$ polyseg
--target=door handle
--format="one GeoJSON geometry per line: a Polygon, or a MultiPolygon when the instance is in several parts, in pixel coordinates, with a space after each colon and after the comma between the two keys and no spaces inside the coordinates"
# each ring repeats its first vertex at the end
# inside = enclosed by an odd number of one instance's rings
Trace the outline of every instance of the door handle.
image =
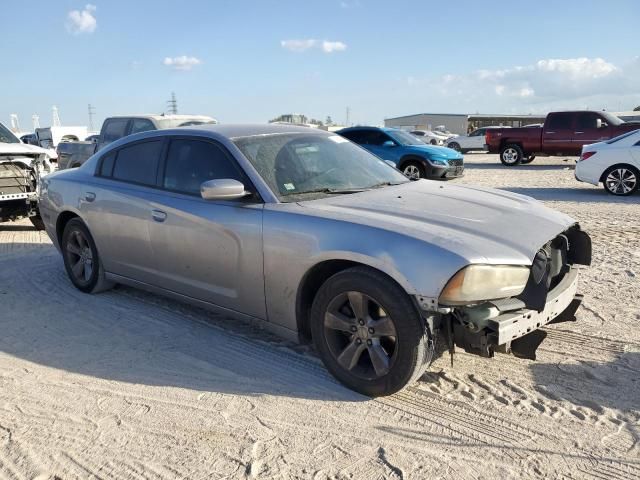
{"type": "Polygon", "coordinates": [[[93,202],[96,198],[96,194],[92,192],[86,192],[85,195],[85,200],[88,202],[93,202]]]}
{"type": "Polygon", "coordinates": [[[584,132],[582,131],[578,131],[574,132],[574,134],[584,134],[584,132]]]}
{"type": "Polygon", "coordinates": [[[158,210],[152,210],[151,214],[153,219],[157,222],[163,222],[166,220],[167,216],[166,212],[158,210]]]}
{"type": "Polygon", "coordinates": [[[544,133],[548,134],[554,134],[557,132],[551,131],[548,131],[544,133]]]}

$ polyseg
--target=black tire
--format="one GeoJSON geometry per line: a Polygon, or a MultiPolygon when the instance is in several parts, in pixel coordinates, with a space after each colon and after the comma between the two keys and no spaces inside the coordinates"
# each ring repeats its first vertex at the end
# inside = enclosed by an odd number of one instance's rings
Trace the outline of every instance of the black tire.
{"type": "Polygon", "coordinates": [[[415,180],[422,178],[426,178],[426,173],[424,167],[420,161],[411,160],[410,161],[403,163],[401,169],[402,173],[410,179],[415,180]]]}
{"type": "Polygon", "coordinates": [[[113,283],[106,280],[103,269],[95,243],[86,225],[78,218],[73,218],[66,225],[62,236],[61,247],[65,268],[70,279],[76,288],[86,293],[96,293],[107,290],[113,287],[113,283]]]}
{"type": "Polygon", "coordinates": [[[520,165],[523,159],[524,155],[522,149],[519,145],[515,144],[506,144],[500,151],[500,160],[504,166],[515,166],[520,165]]]}
{"type": "Polygon", "coordinates": [[[462,150],[458,142],[452,142],[447,145],[449,149],[450,148],[459,152],[462,152],[462,150]]]}
{"type": "Polygon", "coordinates": [[[638,190],[640,182],[640,173],[635,167],[628,165],[614,165],[605,171],[601,178],[605,191],[610,194],[617,196],[627,196],[632,194],[638,190]]]}
{"type": "Polygon", "coordinates": [[[534,155],[530,155],[527,157],[522,159],[521,164],[530,164],[534,160],[536,156],[534,155]]]}
{"type": "Polygon", "coordinates": [[[352,390],[372,397],[389,395],[416,381],[424,372],[433,358],[434,348],[430,334],[416,307],[403,289],[382,273],[367,267],[354,267],[335,274],[322,285],[313,302],[311,313],[311,328],[314,345],[326,367],[339,381],[352,390]],[[363,320],[356,312],[358,307],[363,320]]]}
{"type": "Polygon", "coordinates": [[[45,230],[45,226],[40,214],[37,214],[37,215],[29,217],[31,222],[36,229],[36,230],[40,231],[45,230]]]}
{"type": "Polygon", "coordinates": [[[437,141],[435,139],[431,139],[430,142],[431,145],[437,145],[437,141]]]}

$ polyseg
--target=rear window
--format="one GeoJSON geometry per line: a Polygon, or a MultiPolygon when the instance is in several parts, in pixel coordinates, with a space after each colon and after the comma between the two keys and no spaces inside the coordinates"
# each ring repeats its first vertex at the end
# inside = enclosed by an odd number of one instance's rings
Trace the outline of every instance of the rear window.
{"type": "Polygon", "coordinates": [[[571,122],[572,118],[571,114],[557,114],[550,117],[547,129],[552,130],[567,130],[571,128],[571,122]]]}
{"type": "Polygon", "coordinates": [[[155,140],[136,144],[122,148],[118,151],[113,170],[112,178],[119,180],[150,186],[155,186],[161,157],[163,142],[162,140],[155,140]]]}

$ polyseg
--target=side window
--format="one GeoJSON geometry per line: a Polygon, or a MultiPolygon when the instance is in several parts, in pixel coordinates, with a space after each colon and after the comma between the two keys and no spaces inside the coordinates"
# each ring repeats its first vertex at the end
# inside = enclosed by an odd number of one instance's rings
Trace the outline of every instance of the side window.
{"type": "Polygon", "coordinates": [[[398,143],[389,136],[383,132],[378,131],[374,131],[370,133],[372,133],[371,140],[371,144],[378,146],[382,146],[385,142],[390,141],[391,141],[396,144],[398,143]]]}
{"type": "Polygon", "coordinates": [[[571,128],[571,114],[556,114],[551,117],[549,124],[548,129],[552,131],[557,130],[567,130],[571,128]]]}
{"type": "Polygon", "coordinates": [[[114,179],[151,186],[156,186],[157,172],[161,157],[163,142],[162,140],[155,140],[136,144],[122,148],[118,151],[112,176],[114,179]]]}
{"type": "Polygon", "coordinates": [[[121,119],[115,119],[107,120],[103,129],[102,136],[102,141],[103,145],[110,143],[119,139],[125,136],[127,126],[128,122],[128,119],[123,118],[121,119]]]}
{"type": "Polygon", "coordinates": [[[360,144],[365,143],[363,142],[362,133],[364,132],[358,131],[348,131],[350,132],[345,132],[341,135],[351,141],[355,143],[360,144]]]}
{"type": "Polygon", "coordinates": [[[145,131],[156,130],[153,124],[150,120],[146,119],[135,119],[132,121],[132,125],[130,134],[140,133],[145,131]]]}
{"type": "Polygon", "coordinates": [[[591,113],[582,113],[578,115],[576,129],[581,131],[591,129],[597,129],[597,123],[598,115],[591,113]]]}
{"type": "Polygon", "coordinates": [[[99,170],[98,175],[104,177],[111,177],[113,172],[113,168],[115,160],[116,155],[115,151],[102,157],[99,170]]]}
{"type": "Polygon", "coordinates": [[[235,179],[247,184],[238,167],[230,156],[223,148],[209,142],[194,140],[172,140],[168,151],[163,185],[166,189],[199,196],[201,183],[214,179],[235,179]]]}

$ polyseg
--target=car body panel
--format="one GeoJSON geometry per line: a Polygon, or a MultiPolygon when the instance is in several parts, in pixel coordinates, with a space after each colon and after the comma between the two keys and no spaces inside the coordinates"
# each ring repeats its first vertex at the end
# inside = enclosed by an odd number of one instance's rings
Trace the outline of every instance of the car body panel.
{"type": "Polygon", "coordinates": [[[613,143],[600,142],[584,146],[582,150],[583,154],[587,152],[597,152],[585,160],[580,161],[576,164],[575,177],[580,181],[598,185],[602,176],[607,169],[614,165],[630,165],[640,171],[640,129],[633,134],[613,143]]]}

